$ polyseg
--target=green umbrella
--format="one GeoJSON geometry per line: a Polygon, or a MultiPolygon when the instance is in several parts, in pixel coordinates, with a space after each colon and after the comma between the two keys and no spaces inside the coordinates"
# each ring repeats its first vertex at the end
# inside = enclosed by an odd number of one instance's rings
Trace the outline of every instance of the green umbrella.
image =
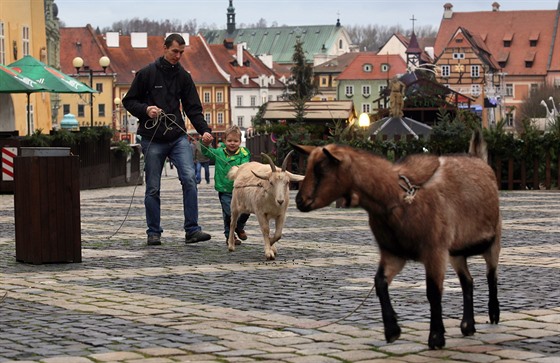
{"type": "MultiPolygon", "coordinates": [[[[49,92],[50,90],[41,85],[37,82],[25,76],[10,68],[0,64],[0,93],[27,93],[27,107],[29,110],[30,100],[30,94],[36,92],[42,92],[46,91],[49,92]]],[[[31,123],[30,116],[30,112],[27,112],[28,136],[31,132],[30,127],[31,123]]]]}
{"type": "Polygon", "coordinates": [[[50,91],[48,89],[41,85],[37,82],[24,75],[19,73],[15,70],[3,65],[0,65],[0,93],[30,93],[37,92],[50,91]]]}
{"type": "Polygon", "coordinates": [[[97,91],[72,77],[61,72],[54,68],[43,63],[29,55],[26,55],[21,59],[8,65],[16,70],[21,72],[21,74],[36,81],[53,93],[96,93],[97,91]]]}

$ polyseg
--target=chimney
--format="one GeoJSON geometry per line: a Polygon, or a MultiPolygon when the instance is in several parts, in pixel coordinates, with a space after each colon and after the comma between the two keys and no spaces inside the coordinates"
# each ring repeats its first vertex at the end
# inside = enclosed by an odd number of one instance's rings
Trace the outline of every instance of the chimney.
{"type": "Polygon", "coordinates": [[[240,65],[238,66],[243,66],[243,53],[244,43],[239,43],[241,44],[237,44],[237,63],[240,65]]]}
{"type": "Polygon", "coordinates": [[[492,11],[499,11],[500,8],[500,4],[498,2],[494,2],[492,5],[492,11]]]}
{"type": "Polygon", "coordinates": [[[147,42],[147,33],[145,32],[131,32],[131,47],[134,48],[146,48],[148,47],[147,42]]]}
{"type": "Polygon", "coordinates": [[[107,32],[105,36],[107,47],[112,48],[118,48],[119,46],[119,33],[117,32],[107,32]]]}
{"type": "Polygon", "coordinates": [[[444,11],[443,18],[446,19],[451,19],[453,15],[453,11],[452,10],[453,6],[451,3],[447,3],[445,4],[444,5],[444,11]]]}

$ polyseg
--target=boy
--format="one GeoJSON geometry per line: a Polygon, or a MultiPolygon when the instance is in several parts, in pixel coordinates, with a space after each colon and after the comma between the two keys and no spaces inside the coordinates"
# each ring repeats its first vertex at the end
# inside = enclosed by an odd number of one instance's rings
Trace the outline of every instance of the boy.
{"type": "MultiPolygon", "coordinates": [[[[215,161],[215,176],[214,174],[215,189],[218,193],[222,209],[224,224],[224,232],[226,239],[226,243],[229,236],[231,217],[231,203],[233,187],[233,181],[228,179],[227,175],[232,166],[240,165],[250,161],[250,151],[244,147],[240,147],[242,134],[238,126],[235,125],[230,127],[225,131],[224,138],[224,146],[221,145],[216,148],[208,147],[212,141],[203,141],[204,147],[201,148],[204,155],[215,161]]],[[[239,239],[235,238],[235,244],[238,245],[242,242],[238,239],[246,240],[247,236],[244,230],[245,225],[250,215],[248,214],[241,214],[237,222],[237,227],[234,231],[239,239]]]]}

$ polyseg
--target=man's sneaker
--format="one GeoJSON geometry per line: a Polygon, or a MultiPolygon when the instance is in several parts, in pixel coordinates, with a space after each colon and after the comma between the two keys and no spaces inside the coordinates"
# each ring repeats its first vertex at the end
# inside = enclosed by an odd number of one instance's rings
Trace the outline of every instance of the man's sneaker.
{"type": "Polygon", "coordinates": [[[190,234],[188,233],[185,234],[185,243],[187,244],[191,244],[199,242],[206,241],[211,239],[211,235],[207,233],[201,231],[197,231],[190,234]]]}
{"type": "Polygon", "coordinates": [[[150,246],[162,245],[161,244],[161,239],[160,235],[148,235],[147,241],[147,245],[150,246]]]}
{"type": "Polygon", "coordinates": [[[245,231],[243,230],[238,230],[236,229],[235,231],[239,239],[243,240],[243,241],[247,240],[247,235],[245,231]]]}

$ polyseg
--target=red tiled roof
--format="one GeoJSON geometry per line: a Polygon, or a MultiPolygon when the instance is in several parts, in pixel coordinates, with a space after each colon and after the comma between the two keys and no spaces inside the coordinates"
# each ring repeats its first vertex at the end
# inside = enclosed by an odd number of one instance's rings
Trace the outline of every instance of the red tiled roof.
{"type": "Polygon", "coordinates": [[[373,52],[361,52],[336,79],[339,80],[383,80],[390,79],[399,74],[404,74],[406,71],[406,64],[400,55],[379,55],[373,52]],[[381,72],[381,64],[390,64],[389,72],[381,72]],[[365,64],[370,64],[374,66],[371,72],[364,71],[363,66],[365,64]]]}
{"type": "MultiPolygon", "coordinates": [[[[92,64],[87,62],[96,62],[104,54],[112,61],[106,73],[117,73],[117,84],[130,84],[134,78],[135,72],[152,62],[163,54],[164,36],[147,36],[147,48],[131,47],[131,36],[119,36],[119,47],[107,47],[104,35],[95,35],[91,26],[81,28],[60,28],[61,40],[61,68],[64,73],[75,74],[75,70],[72,64],[73,57],[79,56],[84,59],[85,64],[96,70],[100,68],[96,63],[92,64]]],[[[196,84],[224,84],[228,82],[214,64],[211,57],[203,43],[203,39],[198,36],[189,36],[189,43],[181,59],[181,64],[191,75],[196,84]]]]}
{"type": "Polygon", "coordinates": [[[220,65],[225,72],[231,75],[230,83],[232,87],[245,88],[258,88],[261,86],[250,80],[263,75],[269,77],[274,76],[277,81],[274,85],[268,85],[272,88],[279,88],[283,89],[284,85],[278,81],[279,77],[276,73],[265,65],[259,58],[255,57],[245,49],[243,51],[243,65],[239,65],[237,61],[237,45],[234,45],[233,48],[228,48],[223,44],[209,44],[208,46],[217,63],[220,65]],[[242,84],[239,79],[246,74],[250,79],[249,84],[242,84]]]}
{"type": "MultiPolygon", "coordinates": [[[[442,18],[435,44],[435,56],[439,57],[459,27],[465,28],[471,33],[478,43],[483,43],[485,48],[496,58],[503,60],[504,54],[509,53],[509,58],[503,71],[510,75],[546,75],[556,21],[557,10],[549,10],[505,11],[498,11],[462,12],[453,12],[452,18],[442,18]],[[528,51],[533,51],[535,55],[534,63],[532,67],[526,69],[525,56],[528,51]],[[539,38],[535,47],[530,47],[530,39],[534,40],[537,33],[539,38]],[[511,40],[511,47],[504,47],[504,41],[511,40]]],[[[552,58],[551,67],[557,70],[560,68],[560,37],[556,36],[555,51],[552,58]]]]}

